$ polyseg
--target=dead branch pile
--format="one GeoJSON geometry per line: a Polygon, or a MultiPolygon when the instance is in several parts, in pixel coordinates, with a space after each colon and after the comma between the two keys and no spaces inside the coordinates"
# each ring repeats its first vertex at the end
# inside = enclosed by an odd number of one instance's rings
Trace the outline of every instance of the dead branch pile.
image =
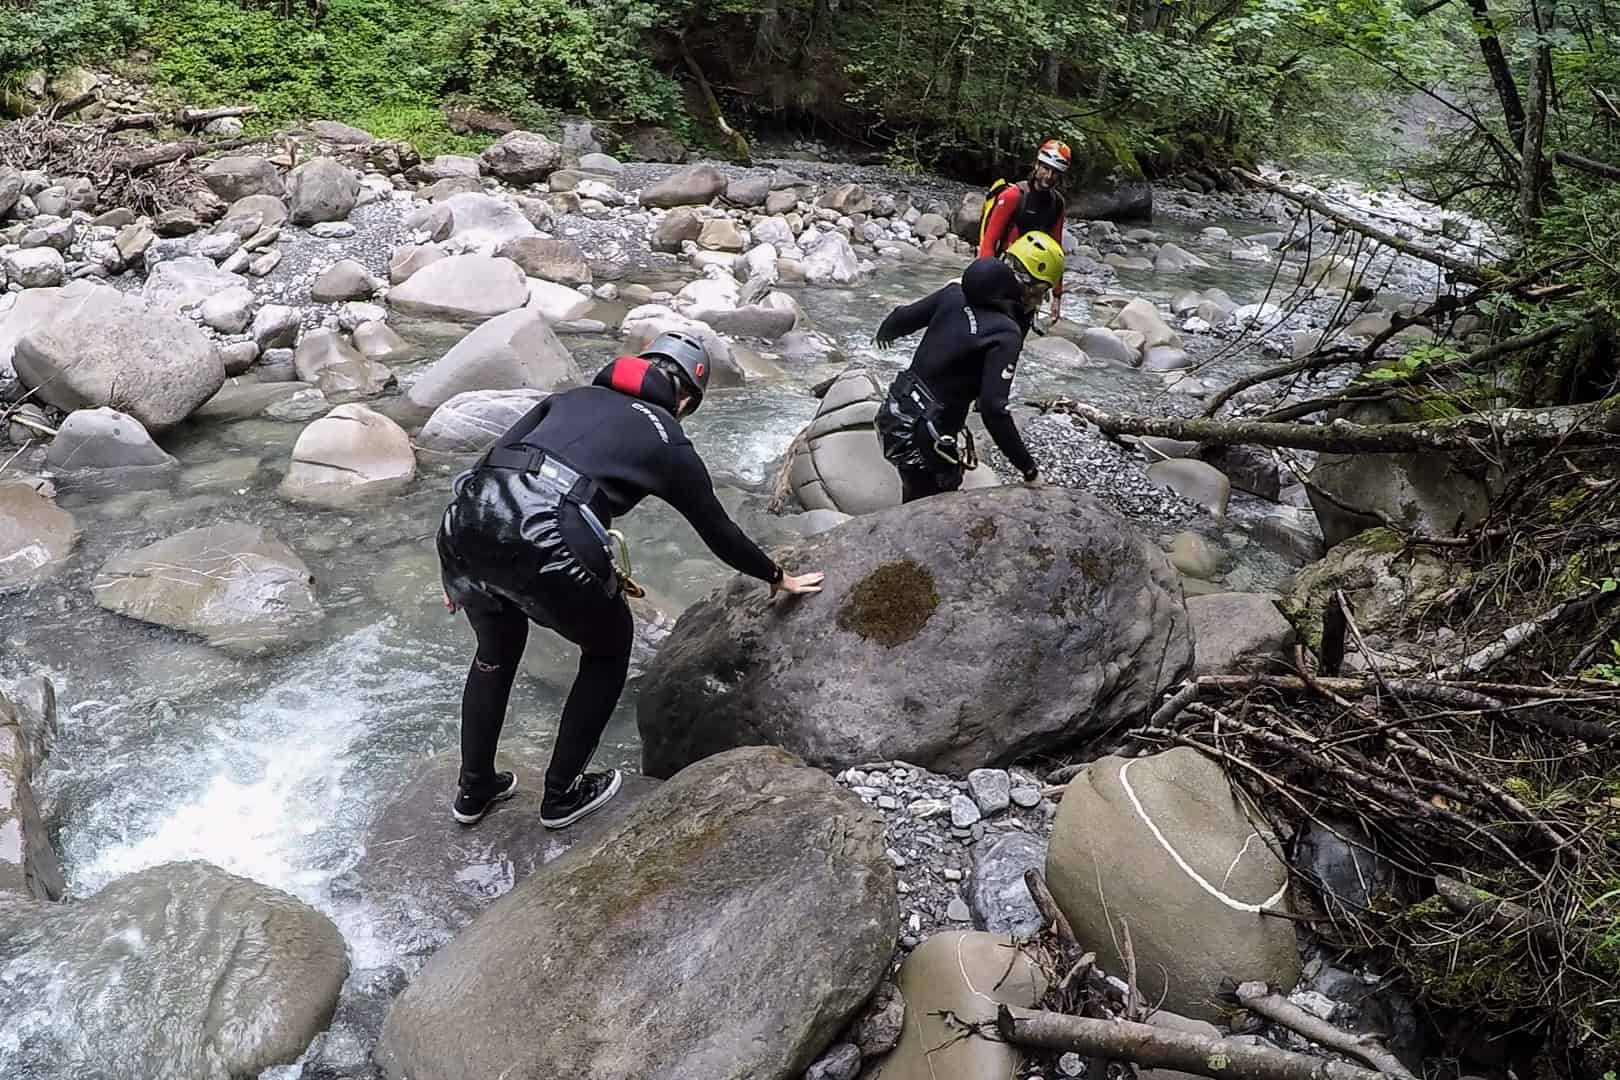
{"type": "Polygon", "coordinates": [[[238,148],[256,141],[251,139],[195,140],[156,144],[149,141],[136,141],[122,132],[119,117],[105,123],[64,121],[39,113],[0,126],[0,166],[44,172],[52,177],[86,177],[96,186],[102,206],[125,206],[139,214],[153,214],[184,204],[197,185],[191,161],[200,154],[238,148]]]}

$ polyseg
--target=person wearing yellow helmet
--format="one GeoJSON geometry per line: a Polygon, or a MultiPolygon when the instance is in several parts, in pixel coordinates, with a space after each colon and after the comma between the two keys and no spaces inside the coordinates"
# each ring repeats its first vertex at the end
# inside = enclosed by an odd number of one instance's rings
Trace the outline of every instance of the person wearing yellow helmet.
{"type": "MultiPolygon", "coordinates": [[[[1041,231],[1032,231],[1022,235],[1008,247],[1001,257],[1013,270],[1023,290],[1025,310],[1031,318],[1048,291],[1056,295],[1061,288],[1064,270],[1064,257],[1061,247],[1054,238],[1041,231]]],[[[1058,317],[1055,307],[1053,318],[1058,317]]]]}
{"type": "Polygon", "coordinates": [[[884,347],[919,330],[926,331],[908,367],[894,379],[874,421],[884,456],[900,472],[902,503],[960,488],[965,469],[973,465],[972,442],[965,429],[968,412],[976,400],[985,428],[1012,466],[1031,484],[1038,480],[1038,468],[1009,413],[1010,389],[1030,318],[1054,270],[1061,275],[1061,262],[1029,256],[1041,275],[1039,290],[1025,282],[1031,275],[1018,256],[975,259],[960,279],[918,301],[892,310],[877,330],[875,341],[884,347]]]}
{"type": "MultiPolygon", "coordinates": [[[[1069,170],[1072,154],[1068,144],[1052,138],[1040,146],[1032,173],[1028,180],[1007,185],[997,192],[982,226],[978,253],[980,257],[1000,257],[1022,236],[1032,232],[1046,233],[1060,252],[1066,205],[1058,186],[1069,170]]],[[[1061,316],[1062,277],[1052,285],[1051,317],[1055,320],[1061,316]]]]}

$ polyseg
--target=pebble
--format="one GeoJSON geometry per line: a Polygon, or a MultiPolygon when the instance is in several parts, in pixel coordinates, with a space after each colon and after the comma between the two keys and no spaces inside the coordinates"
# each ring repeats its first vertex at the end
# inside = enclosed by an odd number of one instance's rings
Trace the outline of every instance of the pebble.
{"type": "Polygon", "coordinates": [[[881,810],[891,811],[899,809],[900,804],[898,800],[891,796],[885,795],[877,797],[877,805],[881,810]]]}
{"type": "Polygon", "coordinates": [[[904,869],[907,865],[907,861],[904,856],[894,849],[890,848],[886,850],[886,854],[892,865],[897,869],[904,869]]]}
{"type": "Polygon", "coordinates": [[[346,221],[317,222],[310,230],[311,234],[322,239],[341,239],[355,236],[357,231],[355,225],[346,221]]]}
{"type": "Polygon", "coordinates": [[[1010,777],[1006,770],[999,769],[975,769],[969,773],[967,782],[972,798],[981,813],[988,815],[1007,809],[1010,801],[1010,777]]]}
{"type": "Polygon", "coordinates": [[[867,785],[851,787],[851,791],[858,796],[864,799],[874,799],[878,797],[880,793],[877,789],[867,785]]]}
{"type": "Polygon", "coordinates": [[[916,800],[909,804],[908,811],[912,817],[919,819],[927,819],[949,813],[954,814],[953,804],[942,799],[929,798],[916,800]]]}
{"type": "Polygon", "coordinates": [[[947,918],[954,922],[971,922],[971,912],[966,902],[959,897],[951,899],[947,909],[947,918]]]}
{"type": "Polygon", "coordinates": [[[1084,1074],[1085,1068],[1082,1060],[1077,1053],[1070,1052],[1064,1054],[1059,1058],[1058,1067],[1059,1072],[1068,1077],[1078,1077],[1084,1074]]]}
{"type": "Polygon", "coordinates": [[[1039,805],[1041,798],[1039,787],[1013,787],[1010,791],[1010,802],[1021,808],[1033,808],[1039,805]]]}
{"type": "Polygon", "coordinates": [[[946,881],[959,882],[963,879],[963,874],[959,869],[953,868],[946,868],[941,871],[943,876],[946,881]]]}
{"type": "Polygon", "coordinates": [[[964,829],[974,824],[980,820],[981,814],[979,806],[971,799],[964,795],[956,794],[951,797],[949,807],[952,823],[957,829],[964,829]]]}
{"type": "Polygon", "coordinates": [[[1317,1018],[1326,1021],[1331,1021],[1338,1009],[1338,1003],[1321,993],[1313,990],[1299,990],[1289,996],[1289,1001],[1317,1018]]]}

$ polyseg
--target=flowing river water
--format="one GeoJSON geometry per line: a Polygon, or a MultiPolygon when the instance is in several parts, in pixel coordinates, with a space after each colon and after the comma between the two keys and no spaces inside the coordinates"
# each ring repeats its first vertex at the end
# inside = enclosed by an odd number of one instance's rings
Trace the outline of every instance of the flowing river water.
{"type": "MultiPolygon", "coordinates": [[[[183,465],[172,486],[153,490],[95,490],[63,483],[58,502],[78,517],[83,539],[69,571],[48,584],[0,598],[0,679],[44,671],[55,681],[62,706],[60,736],[37,785],[50,814],[72,896],[87,896],[121,875],[171,860],[200,859],[292,893],[331,916],[345,933],[356,969],[388,963],[398,946],[376,933],[362,900],[339,899],[331,885],[362,853],[367,824],[428,756],[456,745],[461,681],[472,650],[470,629],[442,609],[432,540],[454,470],[424,467],[408,492],[381,505],[339,513],[291,505],[274,494],[302,425],[257,419],[184,428],[163,441],[183,465]],[[241,520],[269,527],[307,561],[326,614],[310,644],[266,659],[235,659],[181,634],[116,616],[95,606],[88,585],[107,559],[176,532],[221,520],[241,520]]],[[[765,510],[773,466],[818,406],[807,388],[844,368],[841,360],[800,367],[736,390],[716,392],[687,427],[721,484],[722,499],[749,532],[767,543],[790,542],[795,526],[765,510]]],[[[887,311],[949,281],[959,270],[938,263],[884,264],[874,279],[855,288],[794,289],[814,328],[836,339],[849,359],[890,375],[908,359],[916,338],[884,351],[871,346],[871,332],[887,311]]],[[[661,608],[673,616],[730,576],[672,511],[651,499],[620,524],[632,540],[637,573],[661,608]]],[[[1015,391],[1017,400],[1060,394],[1134,412],[1165,411],[1165,379],[1130,369],[1060,370],[1026,356],[1015,391]]],[[[536,632],[516,689],[506,737],[548,743],[576,655],[552,635],[536,632]]],[[[1259,300],[1274,271],[1208,255],[1218,268],[1171,275],[1123,272],[1118,290],[1163,300],[1185,288],[1223,287],[1239,304],[1259,300]]],[[[635,768],[638,762],[633,681],[603,741],[598,761],[635,768]]],[[[1238,559],[1250,588],[1275,588],[1291,564],[1240,539],[1238,559]]],[[[1269,360],[1251,348],[1200,373],[1214,387],[1269,360]]],[[[614,352],[615,341],[602,337],[568,340],[587,373],[614,352]]],[[[1160,223],[1155,230],[1197,252],[1198,228],[1160,223]]],[[[1088,322],[1088,299],[1077,290],[1066,302],[1069,318],[1088,322]]],[[[1216,536],[1243,530],[1202,516],[1192,526],[1216,536]]],[[[1262,231],[1257,224],[1214,221],[1237,235],[1262,231]]],[[[427,360],[399,372],[406,382],[427,360]]]]}

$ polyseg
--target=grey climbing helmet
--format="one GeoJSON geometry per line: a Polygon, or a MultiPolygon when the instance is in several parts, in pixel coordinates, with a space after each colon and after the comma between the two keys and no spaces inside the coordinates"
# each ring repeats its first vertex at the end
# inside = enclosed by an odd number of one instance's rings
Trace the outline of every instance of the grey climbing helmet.
{"type": "Polygon", "coordinates": [[[666,361],[682,387],[694,398],[693,409],[703,400],[710,377],[711,359],[702,342],[692,335],[678,330],[659,334],[640,354],[645,360],[666,361]]]}

